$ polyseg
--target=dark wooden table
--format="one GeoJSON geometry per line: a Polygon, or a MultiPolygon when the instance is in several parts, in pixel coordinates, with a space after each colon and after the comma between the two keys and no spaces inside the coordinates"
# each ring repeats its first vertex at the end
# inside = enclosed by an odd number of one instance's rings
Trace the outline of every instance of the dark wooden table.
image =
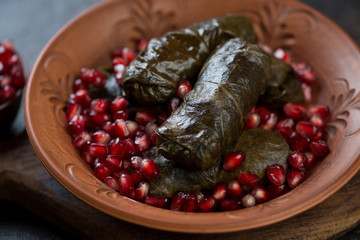
{"type": "MultiPolygon", "coordinates": [[[[275,239],[322,239],[326,238],[337,239],[360,239],[360,172],[336,194],[314,208],[286,221],[261,229],[239,233],[211,235],[193,235],[170,233],[141,227],[112,218],[83,203],[65,189],[48,174],[36,156],[30,144],[24,129],[23,113],[21,109],[11,129],[7,132],[0,132],[0,239],[67,239],[70,237],[87,238],[158,239],[232,239],[236,238],[275,239]]],[[[36,0],[29,1],[25,0],[0,0],[0,39],[7,38],[14,40],[16,47],[23,57],[28,72],[41,50],[54,33],[69,20],[85,9],[100,1],[96,0],[58,1],[36,0]]],[[[340,25],[356,42],[360,45],[360,29],[357,25],[360,21],[360,0],[302,0],[326,15],[340,25]]]]}

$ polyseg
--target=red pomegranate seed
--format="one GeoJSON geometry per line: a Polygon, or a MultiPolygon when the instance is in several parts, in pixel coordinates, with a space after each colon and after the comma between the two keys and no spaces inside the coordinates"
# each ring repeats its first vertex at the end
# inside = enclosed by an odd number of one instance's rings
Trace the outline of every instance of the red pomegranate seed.
{"type": "Polygon", "coordinates": [[[237,197],[241,195],[243,191],[243,190],[239,182],[235,179],[234,179],[230,181],[229,182],[227,186],[228,191],[229,195],[233,197],[237,197]]]}
{"type": "Polygon", "coordinates": [[[119,182],[119,193],[124,196],[129,196],[133,191],[134,193],[134,184],[131,178],[128,174],[124,173],[120,175],[119,182]]]}
{"type": "Polygon", "coordinates": [[[168,102],[168,110],[169,114],[170,114],[179,107],[179,106],[181,102],[179,98],[175,97],[171,98],[168,102]]]}
{"type": "Polygon", "coordinates": [[[271,112],[268,120],[260,125],[260,127],[266,130],[273,130],[273,129],[277,123],[278,118],[276,114],[272,112],[271,112]]]}
{"type": "Polygon", "coordinates": [[[199,202],[206,196],[200,191],[195,191],[194,194],[195,197],[197,202],[199,202]]]}
{"type": "Polygon", "coordinates": [[[131,166],[132,168],[137,170],[140,169],[141,163],[144,160],[141,157],[137,156],[133,156],[133,158],[132,156],[130,160],[131,166]]]}
{"type": "Polygon", "coordinates": [[[111,135],[106,132],[101,130],[97,130],[99,131],[94,132],[91,137],[91,142],[94,143],[108,144],[111,140],[111,135]]]}
{"type": "Polygon", "coordinates": [[[131,171],[129,174],[134,184],[139,184],[141,182],[145,181],[145,179],[142,175],[138,170],[133,170],[135,171],[131,171]]]}
{"type": "Polygon", "coordinates": [[[162,125],[167,119],[169,116],[167,112],[165,111],[161,111],[157,116],[156,123],[157,121],[158,126],[162,125]]]}
{"type": "Polygon", "coordinates": [[[266,202],[269,200],[269,196],[266,190],[262,187],[255,187],[252,191],[251,193],[252,195],[255,199],[258,204],[266,202]]]}
{"type": "Polygon", "coordinates": [[[122,48],[116,48],[115,50],[114,48],[111,52],[111,57],[114,58],[118,57],[122,57],[122,48]]]}
{"type": "Polygon", "coordinates": [[[216,201],[220,201],[224,199],[225,199],[225,198],[227,194],[227,186],[224,184],[218,184],[213,191],[213,194],[212,195],[216,201]]]}
{"type": "Polygon", "coordinates": [[[86,84],[81,80],[83,79],[76,79],[74,83],[74,90],[75,92],[81,89],[87,89],[87,84],[86,84]]]}
{"type": "Polygon", "coordinates": [[[16,91],[15,88],[9,85],[6,85],[2,90],[1,92],[0,90],[0,104],[10,101],[14,99],[16,95],[16,91]]]}
{"type": "Polygon", "coordinates": [[[283,106],[283,110],[285,114],[288,118],[291,118],[297,121],[300,120],[302,120],[304,117],[304,113],[302,109],[297,105],[292,103],[287,103],[283,106]]]}
{"type": "Polygon", "coordinates": [[[287,127],[282,127],[284,128],[279,128],[278,130],[280,133],[285,139],[289,144],[291,142],[291,138],[295,132],[293,132],[295,131],[291,129],[293,128],[287,127]]]}
{"type": "Polygon", "coordinates": [[[247,118],[244,124],[244,128],[246,129],[250,129],[257,128],[260,124],[260,120],[261,118],[259,114],[255,113],[251,113],[249,114],[248,114],[247,118]]]}
{"type": "Polygon", "coordinates": [[[223,168],[228,171],[234,171],[238,169],[241,165],[245,159],[245,155],[243,152],[239,151],[235,152],[233,152],[226,155],[224,159],[223,168]]]}
{"type": "Polygon", "coordinates": [[[125,139],[125,141],[126,146],[125,149],[126,149],[125,156],[125,157],[130,158],[136,154],[137,153],[135,144],[133,140],[129,138],[125,139]]]}
{"type": "Polygon", "coordinates": [[[299,79],[304,83],[309,85],[315,81],[316,79],[315,74],[313,70],[310,68],[308,67],[302,70],[298,71],[299,79]]]}
{"type": "Polygon", "coordinates": [[[116,191],[119,191],[119,186],[118,182],[114,177],[110,176],[107,177],[103,180],[105,184],[111,188],[116,191]]]}
{"type": "Polygon", "coordinates": [[[114,135],[113,134],[113,125],[111,121],[108,121],[104,123],[101,129],[111,135],[110,136],[114,135]]]}
{"type": "Polygon", "coordinates": [[[130,63],[136,58],[136,54],[133,51],[126,47],[125,46],[122,50],[122,57],[129,63],[130,63]]]}
{"type": "Polygon", "coordinates": [[[82,133],[85,129],[85,120],[83,116],[81,115],[75,115],[68,124],[68,130],[71,135],[76,136],[82,133]]]}
{"type": "Polygon", "coordinates": [[[312,124],[318,128],[323,129],[326,127],[326,124],[324,120],[321,116],[317,114],[313,114],[310,119],[311,120],[309,120],[311,124],[312,124]]]}
{"type": "Polygon", "coordinates": [[[127,66],[128,64],[126,60],[124,58],[120,57],[116,57],[112,59],[112,67],[113,69],[116,68],[116,65],[122,65],[127,66]]]}
{"type": "Polygon", "coordinates": [[[135,146],[138,151],[143,152],[149,149],[151,145],[151,140],[145,133],[141,132],[141,134],[137,134],[134,140],[135,146]]]}
{"type": "Polygon", "coordinates": [[[286,179],[286,174],[285,170],[283,166],[278,164],[273,164],[267,168],[267,176],[270,181],[274,184],[278,186],[283,185],[286,179]]]}
{"type": "Polygon", "coordinates": [[[100,164],[102,163],[96,165],[94,169],[94,173],[95,177],[96,177],[101,180],[102,180],[111,175],[111,170],[104,164],[100,164]]]}
{"type": "Polygon", "coordinates": [[[247,187],[252,188],[257,187],[255,186],[260,186],[262,183],[262,181],[255,173],[251,172],[243,172],[238,175],[238,179],[239,183],[247,187]]]}
{"type": "Polygon", "coordinates": [[[162,196],[146,196],[145,199],[145,204],[160,208],[168,208],[169,202],[169,198],[162,196]]]}
{"type": "Polygon", "coordinates": [[[140,110],[136,113],[135,120],[138,124],[145,126],[148,123],[153,121],[156,120],[156,119],[153,114],[150,111],[146,110],[140,110]]]}
{"type": "Polygon", "coordinates": [[[76,104],[75,102],[69,101],[68,100],[67,107],[67,111],[66,113],[67,121],[71,121],[72,118],[77,115],[80,114],[81,109],[80,105],[76,104]]]}
{"type": "Polygon", "coordinates": [[[287,176],[287,182],[290,188],[294,188],[298,186],[303,180],[305,176],[305,175],[304,171],[294,168],[292,168],[288,171],[287,176]]]}
{"type": "Polygon", "coordinates": [[[290,64],[291,62],[290,55],[284,50],[280,48],[279,48],[275,50],[273,54],[276,58],[280,59],[290,64]]]}
{"type": "Polygon", "coordinates": [[[314,140],[323,140],[325,138],[325,134],[324,130],[320,129],[319,128],[316,134],[313,139],[314,140]]]}
{"type": "Polygon", "coordinates": [[[75,102],[84,107],[86,107],[90,106],[91,102],[91,99],[89,95],[87,90],[85,89],[81,89],[75,92],[75,102]]]}
{"type": "Polygon", "coordinates": [[[325,118],[329,116],[330,114],[330,110],[328,106],[321,104],[312,104],[314,105],[309,105],[306,110],[306,113],[309,118],[315,114],[319,115],[320,117],[325,118]]]}
{"type": "Polygon", "coordinates": [[[82,149],[83,146],[89,141],[90,141],[91,137],[89,133],[87,131],[83,131],[83,132],[76,136],[73,141],[73,146],[78,149],[82,149]]]}
{"type": "Polygon", "coordinates": [[[144,51],[148,44],[148,40],[144,38],[142,38],[138,41],[137,46],[138,51],[144,51]]]}
{"type": "Polygon", "coordinates": [[[151,136],[150,138],[153,145],[158,145],[156,143],[157,135],[155,131],[151,136]]]}
{"type": "MultiPolygon", "coordinates": [[[[0,89],[4,88],[7,85],[11,85],[12,80],[10,76],[6,75],[1,75],[1,72],[0,74],[0,89]]],[[[1,61],[0,63],[0,73],[1,71],[1,61]]]]}
{"type": "Polygon", "coordinates": [[[96,158],[105,159],[108,153],[108,150],[106,145],[94,143],[91,143],[89,148],[89,152],[91,156],[96,158]]]}
{"type": "Polygon", "coordinates": [[[113,116],[113,120],[116,121],[117,119],[121,119],[126,120],[128,119],[128,111],[126,110],[121,110],[116,112],[111,116],[113,116]]]}
{"type": "Polygon", "coordinates": [[[145,200],[145,197],[149,194],[150,188],[150,187],[149,183],[145,182],[140,182],[137,187],[135,191],[135,195],[134,199],[138,201],[142,201],[141,202],[145,200]]]}
{"type": "Polygon", "coordinates": [[[241,200],[242,206],[246,207],[244,208],[252,207],[256,205],[256,201],[255,197],[252,194],[248,193],[250,194],[246,194],[241,200]]]}
{"type": "Polygon", "coordinates": [[[288,161],[293,167],[301,170],[304,171],[305,169],[306,159],[307,161],[305,154],[299,151],[293,151],[288,157],[288,161]]]}
{"type": "Polygon", "coordinates": [[[220,210],[225,211],[231,211],[239,209],[240,205],[240,202],[238,200],[234,199],[225,199],[221,201],[218,205],[220,209],[220,210]]]}
{"type": "Polygon", "coordinates": [[[312,90],[311,86],[308,85],[304,83],[302,83],[301,86],[302,90],[304,95],[305,103],[307,103],[311,102],[312,96],[312,90]]]}
{"type": "Polygon", "coordinates": [[[182,192],[177,192],[172,198],[170,209],[173,210],[178,211],[182,210],[183,206],[186,201],[187,197],[188,194],[186,194],[182,192]]]}
{"type": "Polygon", "coordinates": [[[311,152],[306,152],[305,155],[307,160],[305,164],[305,169],[308,171],[312,169],[315,163],[316,158],[315,157],[311,152]]]}
{"type": "Polygon", "coordinates": [[[109,114],[105,113],[99,113],[94,111],[90,111],[89,115],[90,121],[91,123],[96,125],[97,126],[103,126],[106,122],[111,120],[111,116],[109,114]]]}
{"type": "Polygon", "coordinates": [[[122,167],[123,162],[121,160],[118,156],[114,155],[108,155],[105,160],[105,163],[108,168],[112,171],[117,171],[121,169],[122,167]]]}
{"type": "Polygon", "coordinates": [[[280,129],[287,128],[294,129],[292,128],[296,125],[295,124],[294,120],[290,118],[286,118],[286,119],[281,120],[276,124],[275,129],[276,130],[280,131],[280,129]]]}
{"type": "Polygon", "coordinates": [[[114,123],[114,134],[116,137],[125,138],[129,137],[130,136],[130,132],[128,128],[125,120],[121,119],[117,119],[114,123]]]}
{"type": "Polygon", "coordinates": [[[137,123],[137,122],[129,120],[126,121],[127,128],[129,131],[129,136],[130,138],[134,138],[136,134],[139,129],[139,127],[137,123]]]}
{"type": "Polygon", "coordinates": [[[81,156],[84,161],[90,165],[92,165],[94,162],[95,158],[91,156],[89,151],[90,145],[91,144],[85,143],[82,149],[81,150],[81,156]]]}
{"type": "Polygon", "coordinates": [[[256,113],[259,114],[261,122],[264,123],[270,118],[270,111],[264,107],[257,107],[255,110],[256,113]]]}
{"type": "Polygon", "coordinates": [[[126,151],[126,145],[125,141],[119,138],[114,138],[116,139],[112,139],[109,145],[110,150],[110,154],[118,156],[121,160],[122,159],[126,151]]]}
{"type": "Polygon", "coordinates": [[[181,99],[182,99],[192,90],[192,86],[190,82],[186,80],[182,81],[179,84],[177,92],[177,96],[181,99]]]}
{"type": "Polygon", "coordinates": [[[290,136],[290,147],[292,151],[295,151],[306,152],[308,149],[310,142],[308,138],[301,136],[295,132],[290,136]]]}
{"type": "Polygon", "coordinates": [[[196,196],[193,194],[187,194],[187,197],[183,205],[182,211],[183,210],[185,212],[195,212],[197,208],[197,203],[196,196]]]}
{"type": "Polygon", "coordinates": [[[103,87],[105,83],[105,78],[104,76],[99,70],[93,69],[92,73],[90,77],[90,82],[92,83],[94,87],[99,88],[103,87]]]}
{"type": "Polygon", "coordinates": [[[141,161],[140,171],[141,173],[146,179],[151,180],[156,179],[159,174],[159,170],[157,166],[153,160],[148,158],[144,158],[142,162],[141,161]]]}
{"type": "Polygon", "coordinates": [[[312,124],[309,122],[303,121],[299,121],[296,125],[295,130],[296,128],[296,132],[300,135],[308,138],[313,139],[317,132],[317,127],[312,124]]]}
{"type": "Polygon", "coordinates": [[[326,142],[322,140],[315,140],[310,143],[310,147],[311,153],[315,155],[317,157],[323,158],[324,157],[330,153],[330,150],[326,142]]]}
{"type": "Polygon", "coordinates": [[[281,196],[288,192],[289,191],[289,187],[285,184],[279,186],[272,184],[271,184],[267,186],[266,190],[268,193],[272,198],[276,198],[281,196]]]}
{"type": "Polygon", "coordinates": [[[129,103],[125,98],[121,97],[117,97],[111,102],[110,107],[111,114],[112,113],[114,113],[121,110],[125,110],[128,107],[129,103]]]}
{"type": "Polygon", "coordinates": [[[99,113],[103,113],[107,111],[109,107],[109,101],[107,99],[99,98],[100,99],[95,99],[91,101],[91,108],[90,106],[91,110],[92,110],[99,113]]]}
{"type": "Polygon", "coordinates": [[[210,212],[214,210],[216,206],[216,201],[214,197],[212,196],[205,196],[203,199],[198,202],[198,208],[200,212],[210,212]]]}
{"type": "Polygon", "coordinates": [[[145,130],[146,134],[150,139],[152,135],[158,127],[158,125],[154,122],[149,122],[151,123],[147,123],[146,126],[145,130]]]}
{"type": "Polygon", "coordinates": [[[91,83],[91,80],[90,80],[92,73],[92,69],[86,68],[81,68],[80,71],[80,78],[85,82],[83,83],[87,84],[91,83]]]}

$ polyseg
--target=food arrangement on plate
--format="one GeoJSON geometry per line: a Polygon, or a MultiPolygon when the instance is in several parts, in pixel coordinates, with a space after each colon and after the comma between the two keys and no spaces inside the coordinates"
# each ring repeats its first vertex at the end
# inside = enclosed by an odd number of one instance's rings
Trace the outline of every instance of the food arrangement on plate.
{"type": "Polygon", "coordinates": [[[137,51],[133,51],[125,46],[112,52],[112,67],[101,66],[97,69],[83,68],[73,86],[74,93],[69,96],[66,112],[68,131],[73,136],[73,144],[83,159],[93,170],[95,176],[120,194],[152,206],[190,212],[228,211],[260,204],[282,195],[299,185],[317,162],[326,157],[330,150],[326,142],[326,121],[331,113],[328,106],[320,104],[311,104],[311,85],[315,80],[314,72],[305,62],[291,62],[291,56],[282,49],[273,49],[256,43],[256,36],[250,21],[242,14],[234,14],[199,22],[181,30],[169,32],[159,38],[143,39],[139,42],[137,51]]]}

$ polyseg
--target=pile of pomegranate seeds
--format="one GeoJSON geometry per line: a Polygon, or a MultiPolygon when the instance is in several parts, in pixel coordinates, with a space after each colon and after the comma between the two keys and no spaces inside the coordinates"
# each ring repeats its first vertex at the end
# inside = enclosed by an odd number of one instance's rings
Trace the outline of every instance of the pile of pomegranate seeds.
{"type": "Polygon", "coordinates": [[[14,99],[16,95],[17,90],[23,88],[25,84],[25,79],[22,65],[19,56],[16,52],[13,43],[9,40],[5,40],[0,43],[0,104],[8,102],[14,99]]]}
{"type": "MultiPolygon", "coordinates": [[[[284,105],[282,111],[276,111],[260,106],[253,107],[244,125],[244,129],[260,128],[279,131],[286,140],[291,150],[288,160],[289,169],[285,170],[283,166],[275,164],[268,167],[264,179],[251,172],[242,172],[234,179],[228,182],[219,184],[210,192],[203,192],[199,191],[190,193],[178,192],[172,198],[151,195],[149,181],[158,177],[161,173],[153,160],[143,157],[143,153],[156,144],[156,136],[155,131],[181,103],[183,98],[193,89],[190,81],[182,80],[178,87],[177,96],[170,99],[162,110],[154,112],[148,109],[140,109],[135,112],[130,111],[131,103],[123,97],[119,96],[113,99],[97,98],[92,100],[89,94],[89,87],[102,88],[105,83],[105,76],[97,69],[82,68],[79,73],[80,78],[74,82],[74,94],[70,95],[67,104],[68,131],[73,137],[73,144],[75,148],[79,149],[81,157],[94,170],[94,175],[108,186],[123,195],[152,206],[178,211],[193,212],[227,211],[254,206],[263,203],[280,196],[299,185],[304,179],[307,171],[311,170],[316,162],[324,158],[330,151],[325,139],[326,135],[325,128],[327,119],[330,114],[329,108],[324,105],[302,105],[294,103],[288,103],[284,105]]],[[[123,71],[136,56],[136,53],[127,48],[123,48],[112,51],[112,68],[117,82],[121,85],[123,71]]],[[[311,83],[316,79],[313,70],[304,63],[291,63],[303,84],[303,89],[307,103],[311,98],[311,83]]],[[[234,152],[226,155],[223,162],[223,168],[228,171],[235,171],[240,167],[246,157],[243,152],[234,152]]],[[[290,56],[283,49],[279,49],[273,55],[291,64],[290,56]]],[[[138,51],[144,50],[148,41],[141,39],[138,45],[138,51]]]]}

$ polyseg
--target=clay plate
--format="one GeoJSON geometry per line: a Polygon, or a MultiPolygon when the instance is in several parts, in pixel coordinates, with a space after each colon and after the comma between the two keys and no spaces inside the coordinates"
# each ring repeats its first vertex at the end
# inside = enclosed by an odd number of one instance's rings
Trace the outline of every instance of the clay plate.
{"type": "Polygon", "coordinates": [[[325,199],[342,187],[360,168],[359,146],[360,140],[360,91],[360,56],[358,47],[341,29],[324,16],[307,6],[296,1],[264,0],[196,0],[115,0],[103,2],[85,12],[61,29],[46,46],[38,58],[29,78],[25,96],[25,116],[28,135],[41,161],[51,174],[65,187],[80,199],[96,208],[113,216],[130,222],[159,229],[183,232],[209,233],[226,232],[249,229],[271,224],[285,219],[311,208],[325,199]],[[330,106],[332,114],[328,130],[331,154],[318,165],[306,181],[286,195],[254,207],[230,212],[208,213],[186,213],[160,209],[142,204],[120,195],[95,178],[90,168],[83,161],[72,145],[71,137],[67,134],[64,109],[66,100],[71,91],[71,86],[81,67],[94,67],[111,63],[109,54],[115,47],[128,46],[133,47],[136,40],[142,37],[149,38],[160,35],[169,30],[182,28],[192,23],[227,14],[227,13],[245,13],[253,22],[260,42],[265,42],[274,49],[281,47],[288,49],[294,56],[305,61],[313,67],[318,77],[318,84],[315,89],[316,101],[330,106]]]}

